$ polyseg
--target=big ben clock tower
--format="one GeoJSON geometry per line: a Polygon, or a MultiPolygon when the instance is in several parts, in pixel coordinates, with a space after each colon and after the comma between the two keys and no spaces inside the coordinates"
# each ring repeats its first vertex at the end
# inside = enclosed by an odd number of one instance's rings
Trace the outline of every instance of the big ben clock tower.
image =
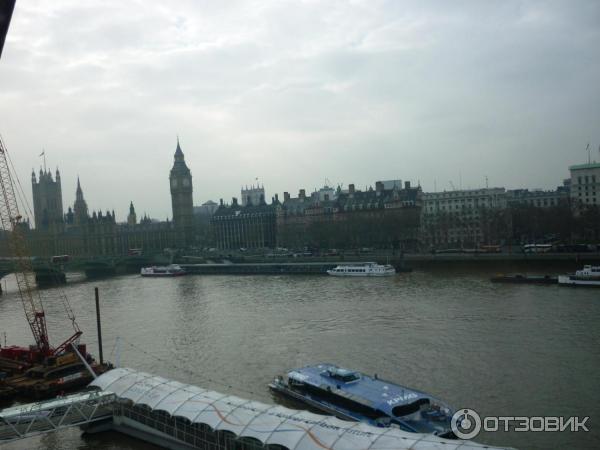
{"type": "Polygon", "coordinates": [[[177,147],[174,156],[174,163],[170,173],[170,188],[172,203],[173,224],[175,229],[177,247],[184,247],[192,244],[193,240],[193,197],[192,178],[191,173],[185,162],[184,156],[179,143],[179,139],[177,139],[177,147]]]}

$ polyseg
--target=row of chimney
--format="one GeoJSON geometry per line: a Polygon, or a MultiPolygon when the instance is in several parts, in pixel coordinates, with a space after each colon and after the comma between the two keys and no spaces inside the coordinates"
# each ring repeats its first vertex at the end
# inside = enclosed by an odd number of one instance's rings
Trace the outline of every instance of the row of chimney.
{"type": "MultiPolygon", "coordinates": [[[[232,204],[233,206],[237,206],[238,205],[238,201],[237,197],[232,197],[232,204]]],[[[278,194],[275,194],[273,198],[272,196],[272,202],[276,202],[279,201],[278,194]]],[[[224,202],[222,198],[220,200],[220,206],[224,206],[224,202]]]]}
{"type": "MultiPolygon", "coordinates": [[[[384,188],[384,183],[378,180],[375,185],[376,192],[383,192],[384,188]]],[[[306,199],[306,193],[305,189],[300,189],[298,197],[303,200],[306,199]]],[[[355,192],[355,184],[348,184],[348,192],[353,195],[355,192]]],[[[289,192],[284,192],[284,202],[290,201],[291,197],[289,192]]],[[[411,186],[410,181],[405,181],[404,186],[405,189],[410,189],[411,186]]],[[[238,205],[238,201],[236,197],[232,197],[232,205],[236,206],[238,205]]],[[[324,197],[326,201],[329,200],[329,195],[326,193],[324,197]]],[[[275,194],[273,200],[278,201],[278,194],[275,194]]],[[[220,205],[223,206],[223,199],[220,199],[220,205]]]]}

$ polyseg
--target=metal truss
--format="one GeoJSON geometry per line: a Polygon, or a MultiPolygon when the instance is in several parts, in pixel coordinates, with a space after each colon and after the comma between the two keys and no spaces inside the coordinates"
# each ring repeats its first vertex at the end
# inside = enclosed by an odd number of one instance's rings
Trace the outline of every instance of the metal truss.
{"type": "Polygon", "coordinates": [[[93,391],[61,397],[48,401],[27,404],[0,410],[0,443],[12,441],[69,427],[87,424],[107,419],[112,417],[113,405],[116,400],[115,394],[108,392],[93,391]]]}

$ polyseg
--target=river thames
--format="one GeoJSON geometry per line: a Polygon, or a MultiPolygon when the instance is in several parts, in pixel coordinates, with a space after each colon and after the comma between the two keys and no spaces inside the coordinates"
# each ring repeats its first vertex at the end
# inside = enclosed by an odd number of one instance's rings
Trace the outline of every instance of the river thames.
{"type": "MultiPolygon", "coordinates": [[[[100,288],[105,359],[116,361],[115,336],[121,337],[120,356],[121,365],[209,388],[271,403],[275,402],[266,385],[274,376],[292,368],[321,361],[350,367],[431,393],[457,408],[472,408],[484,416],[589,416],[587,433],[482,433],[476,438],[477,442],[527,449],[600,449],[600,433],[596,429],[600,411],[600,290],[549,286],[492,284],[488,279],[495,271],[487,269],[437,270],[399,274],[388,278],[332,278],[325,276],[193,276],[168,279],[144,279],[134,274],[93,282],[71,273],[65,290],[91,351],[97,355],[93,286],[100,288]]],[[[153,447],[115,433],[82,437],[78,428],[12,444],[5,448],[78,449],[140,449],[153,447]]],[[[7,343],[26,344],[32,341],[20,302],[9,279],[7,294],[0,298],[0,333],[6,333],[7,343]]],[[[56,344],[69,335],[68,321],[58,297],[44,301],[52,342],[56,344]]],[[[43,292],[52,298],[59,290],[51,289],[43,292]]]]}

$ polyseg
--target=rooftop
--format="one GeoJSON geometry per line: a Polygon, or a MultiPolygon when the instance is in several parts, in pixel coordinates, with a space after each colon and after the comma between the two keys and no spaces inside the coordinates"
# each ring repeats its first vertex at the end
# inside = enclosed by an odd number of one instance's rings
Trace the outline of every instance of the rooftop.
{"type": "Polygon", "coordinates": [[[569,170],[579,170],[592,169],[596,169],[600,168],[600,163],[592,162],[594,163],[590,163],[575,165],[569,166],[569,170]]]}
{"type": "Polygon", "coordinates": [[[191,422],[205,424],[216,430],[225,430],[234,433],[239,437],[249,437],[257,439],[265,445],[274,444],[290,449],[314,450],[357,449],[420,449],[443,448],[447,450],[492,449],[469,441],[443,439],[432,435],[405,432],[398,429],[373,427],[365,424],[345,421],[332,417],[319,415],[304,411],[293,410],[282,406],[266,404],[209,390],[126,368],[118,368],[105,373],[91,383],[105,392],[113,392],[118,398],[129,400],[138,405],[145,405],[153,411],[162,411],[174,416],[186,418],[191,422]]]}

